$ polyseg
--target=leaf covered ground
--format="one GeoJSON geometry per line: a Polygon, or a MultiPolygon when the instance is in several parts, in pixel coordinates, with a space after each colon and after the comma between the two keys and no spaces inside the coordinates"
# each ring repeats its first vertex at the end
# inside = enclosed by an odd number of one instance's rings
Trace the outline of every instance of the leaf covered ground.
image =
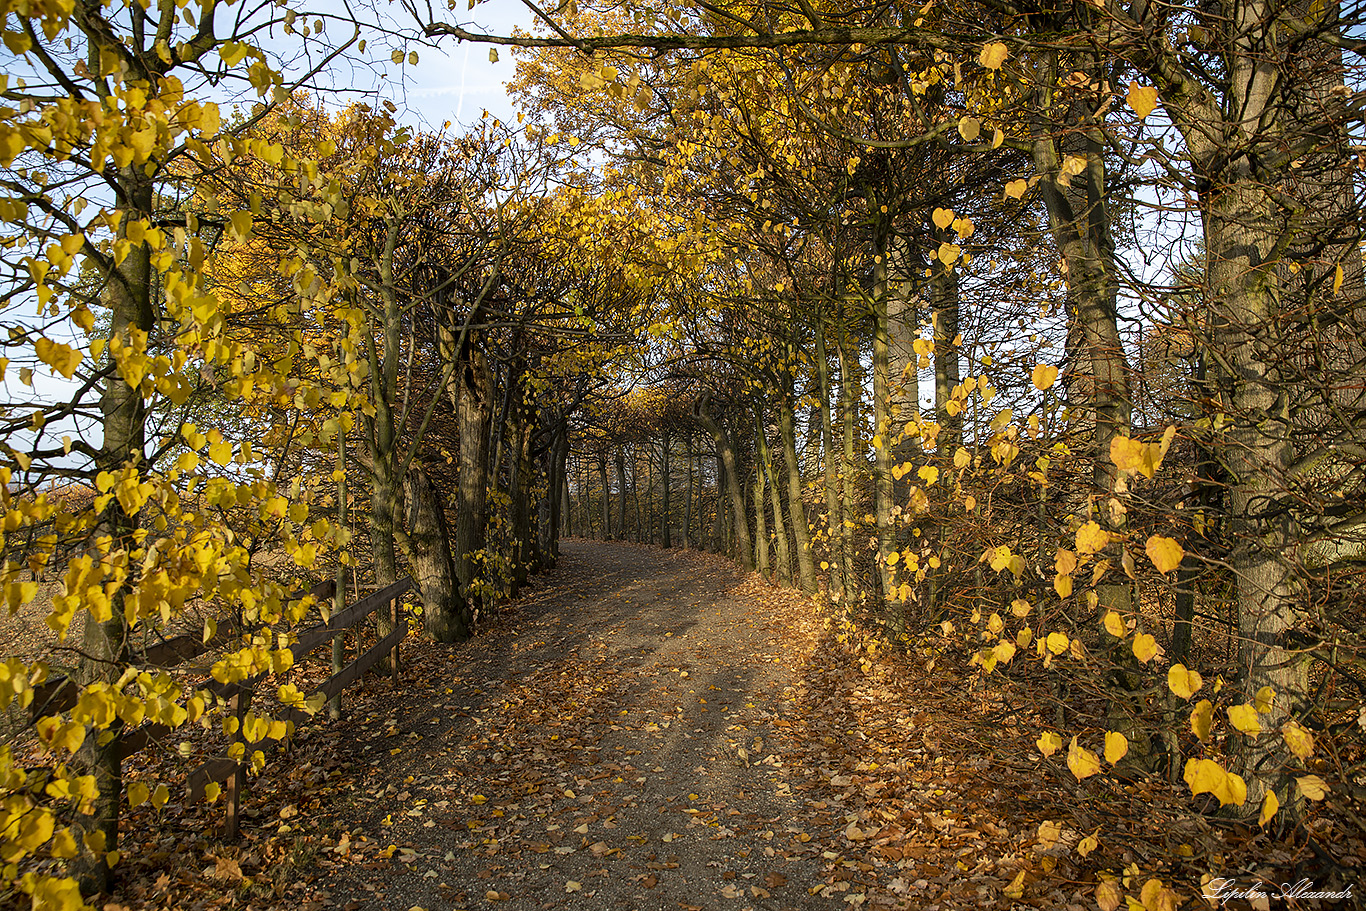
{"type": "Polygon", "coordinates": [[[886,653],[791,590],[778,589],[715,555],[569,540],[558,568],[489,620],[477,638],[455,648],[422,643],[407,648],[400,683],[372,677],[339,722],[309,731],[256,780],[245,803],[245,836],[238,845],[218,846],[207,829],[215,812],[173,805],[148,844],[134,819],[118,907],[369,909],[550,908],[699,909],[1096,907],[1109,901],[1101,876],[1114,874],[1115,888],[1157,908],[1197,901],[1202,877],[1224,868],[1288,876],[1307,851],[1242,831],[1222,830],[1186,810],[1166,786],[1091,780],[1083,788],[1036,751],[1034,716],[993,690],[974,690],[964,668],[926,671],[922,658],[886,653]]]}

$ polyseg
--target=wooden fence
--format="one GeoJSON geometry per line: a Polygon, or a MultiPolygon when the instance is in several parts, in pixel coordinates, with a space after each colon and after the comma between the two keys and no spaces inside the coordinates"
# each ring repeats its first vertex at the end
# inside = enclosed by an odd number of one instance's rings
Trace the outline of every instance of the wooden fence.
{"type": "MultiPolygon", "coordinates": [[[[407,632],[407,622],[400,616],[399,599],[413,585],[408,577],[364,597],[331,617],[328,621],[301,632],[290,650],[296,665],[316,649],[367,620],[370,615],[387,604],[393,631],[339,670],[306,698],[322,695],[331,701],[359,679],[365,672],[388,656],[395,683],[400,665],[399,647],[407,632]]],[[[251,745],[244,740],[243,723],[257,688],[268,674],[263,672],[246,681],[224,684],[210,678],[196,687],[194,691],[207,691],[225,700],[239,723],[225,751],[191,770],[187,782],[190,800],[200,799],[211,783],[223,783],[226,808],[224,836],[234,840],[239,833],[241,793],[249,763],[249,751],[271,752],[281,742],[267,737],[251,745]],[[233,757],[240,743],[241,757],[233,757]]],[[[233,623],[227,623],[207,642],[192,634],[175,637],[146,648],[137,664],[163,669],[173,667],[227,642],[240,632],[233,623]]],[[[39,686],[31,706],[31,717],[36,718],[73,707],[79,695],[79,689],[64,676],[39,686]]],[[[162,724],[146,723],[123,733],[120,755],[126,759],[170,734],[172,729],[162,724]]],[[[335,583],[328,580],[295,597],[311,594],[321,601],[335,596],[335,583]]],[[[302,723],[312,717],[297,709],[288,708],[277,714],[279,719],[302,723]]]]}

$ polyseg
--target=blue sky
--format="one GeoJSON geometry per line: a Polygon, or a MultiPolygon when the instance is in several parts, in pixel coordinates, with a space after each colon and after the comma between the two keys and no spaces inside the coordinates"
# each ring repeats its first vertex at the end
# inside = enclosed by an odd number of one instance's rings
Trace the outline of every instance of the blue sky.
{"type": "MultiPolygon", "coordinates": [[[[503,85],[515,75],[515,63],[510,48],[500,48],[498,62],[490,62],[488,45],[459,44],[447,37],[438,48],[418,48],[419,61],[416,66],[403,66],[403,82],[390,81],[383,93],[408,113],[407,122],[438,128],[446,121],[468,124],[478,121],[483,109],[505,121],[516,116],[503,85]]],[[[530,31],[534,23],[533,14],[518,0],[488,0],[467,12],[463,2],[445,14],[471,30],[508,35],[515,26],[530,31]]]]}

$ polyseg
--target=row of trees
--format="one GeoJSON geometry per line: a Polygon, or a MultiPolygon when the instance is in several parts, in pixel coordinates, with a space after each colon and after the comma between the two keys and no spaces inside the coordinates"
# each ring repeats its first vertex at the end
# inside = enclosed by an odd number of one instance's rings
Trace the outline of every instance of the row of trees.
{"type": "MultiPolygon", "coordinates": [[[[828,594],[904,642],[932,633],[960,646],[984,672],[1051,681],[1057,728],[1106,732],[1090,747],[1074,738],[1067,760],[1079,779],[1102,769],[1098,755],[1136,771],[1160,770],[1263,824],[1301,819],[1327,792],[1358,800],[1361,763],[1362,324],[1359,182],[1351,137],[1360,124],[1353,18],[1339,9],[1232,0],[1186,7],[1080,3],[1046,12],[1009,5],[825,5],[633,16],[630,9],[563,11],[546,35],[493,37],[435,22],[426,31],[534,49],[518,70],[530,108],[598,149],[613,180],[709,216],[690,236],[707,278],[691,290],[666,373],[689,388],[694,420],[713,440],[735,558],[828,594]]],[[[1046,730],[1039,747],[1051,755],[1060,735],[1046,730]]]]}
{"type": "MultiPolygon", "coordinates": [[[[25,570],[59,577],[48,620],[60,640],[45,656],[10,658],[0,679],[0,702],[30,707],[35,684],[64,669],[81,687],[73,708],[43,710],[0,751],[5,881],[41,906],[72,907],[109,883],[123,802],[120,739],[140,724],[236,723],[224,706],[143,662],[135,644],[180,630],[188,609],[240,623],[237,645],[213,667],[223,683],[289,668],[278,636],[332,607],[290,597],[303,576],[356,566],[377,585],[413,573],[429,635],[450,642],[470,636],[478,609],[553,561],[562,530],[651,539],[667,545],[707,542],[812,594],[822,590],[851,617],[908,648],[959,649],[983,675],[1006,674],[1051,696],[1057,709],[1038,746],[1048,756],[1073,732],[1067,766],[1082,779],[1111,763],[1170,775],[1263,823],[1304,818],[1306,799],[1347,798],[1361,769],[1362,277],[1353,134],[1359,120],[1350,18],[1340,10],[1254,0],[1158,7],[1099,1],[1042,11],[1000,3],[564,8],[544,34],[489,38],[528,49],[513,87],[529,120],[515,128],[486,118],[463,135],[413,133],[381,107],[330,109],[303,93],[361,46],[327,39],[341,23],[285,6],[239,14],[196,0],[181,8],[2,7],[8,56],[0,115],[6,368],[19,374],[4,408],[4,596],[13,611],[46,597],[25,570]],[[294,39],[299,59],[274,57],[251,39],[273,29],[294,39]],[[87,498],[56,496],[57,480],[88,488],[87,498]],[[237,84],[242,106],[219,110],[237,84]]],[[[485,40],[450,21],[421,23],[428,36],[485,40]]],[[[286,682],[279,702],[303,705],[286,682]]]]}

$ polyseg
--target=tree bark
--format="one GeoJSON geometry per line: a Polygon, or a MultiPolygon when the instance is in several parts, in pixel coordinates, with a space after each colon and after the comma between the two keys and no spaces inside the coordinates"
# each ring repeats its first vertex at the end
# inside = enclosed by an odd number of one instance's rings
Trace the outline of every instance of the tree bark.
{"type": "Polygon", "coordinates": [[[671,487],[670,456],[671,442],[668,431],[663,429],[661,439],[661,473],[662,477],[661,530],[661,543],[663,548],[668,549],[672,547],[670,504],[671,487]]]}
{"type": "MultiPolygon", "coordinates": [[[[799,589],[806,593],[815,593],[817,586],[808,519],[802,493],[802,478],[795,445],[794,394],[789,376],[788,384],[778,397],[778,427],[783,449],[787,472],[787,492],[788,519],[793,532],[799,589]]],[[[789,356],[795,355],[795,351],[790,351],[789,356]]]]}
{"type": "MultiPolygon", "coordinates": [[[[78,815],[75,837],[82,850],[71,864],[84,896],[110,891],[111,871],[106,860],[109,852],[117,849],[123,788],[121,767],[122,723],[116,720],[106,733],[89,731],[75,758],[82,773],[93,776],[98,792],[88,813],[78,815]],[[103,840],[98,850],[92,850],[82,842],[82,833],[93,840],[103,840]]],[[[97,470],[118,473],[129,463],[142,474],[149,467],[143,463],[146,443],[146,405],[139,389],[135,389],[115,370],[104,380],[100,403],[103,438],[96,461],[97,470]]],[[[101,289],[101,299],[110,311],[110,336],[131,345],[133,331],[150,332],[155,324],[151,247],[136,243],[101,289]]],[[[102,622],[87,611],[81,639],[81,657],[74,676],[77,686],[116,682],[127,662],[127,639],[124,604],[130,586],[126,581],[110,596],[110,617],[102,622]]],[[[126,226],[135,220],[152,218],[155,202],[152,183],[136,168],[121,168],[116,175],[123,194],[119,234],[126,237],[126,226]]],[[[117,497],[111,499],[98,519],[94,536],[109,540],[114,548],[131,547],[140,522],[124,510],[117,497]]]]}
{"type": "Polygon", "coordinates": [[[444,509],[437,491],[423,467],[415,461],[406,473],[404,487],[407,510],[407,532],[397,536],[412,569],[414,581],[423,601],[424,628],[435,641],[446,643],[463,641],[471,635],[471,614],[459,591],[444,509]]]}
{"type": "Polygon", "coordinates": [[[724,487],[732,508],[737,556],[746,570],[754,570],[754,554],[749,533],[743,494],[741,489],[736,456],[728,433],[707,411],[708,400],[705,396],[694,409],[694,417],[713,438],[719,460],[724,470],[724,487]]]}
{"type": "Polygon", "coordinates": [[[815,354],[818,377],[827,537],[829,555],[828,588],[831,599],[838,604],[845,596],[844,566],[845,560],[842,551],[843,512],[840,501],[839,486],[838,455],[835,449],[832,407],[833,389],[826,341],[825,314],[818,314],[815,323],[815,354]]]}
{"type": "Polygon", "coordinates": [[[774,521],[774,541],[776,553],[776,579],[785,585],[790,585],[792,580],[792,565],[779,488],[772,465],[771,452],[767,443],[765,428],[760,424],[757,435],[757,458],[760,469],[764,474],[769,493],[774,521]]]}

